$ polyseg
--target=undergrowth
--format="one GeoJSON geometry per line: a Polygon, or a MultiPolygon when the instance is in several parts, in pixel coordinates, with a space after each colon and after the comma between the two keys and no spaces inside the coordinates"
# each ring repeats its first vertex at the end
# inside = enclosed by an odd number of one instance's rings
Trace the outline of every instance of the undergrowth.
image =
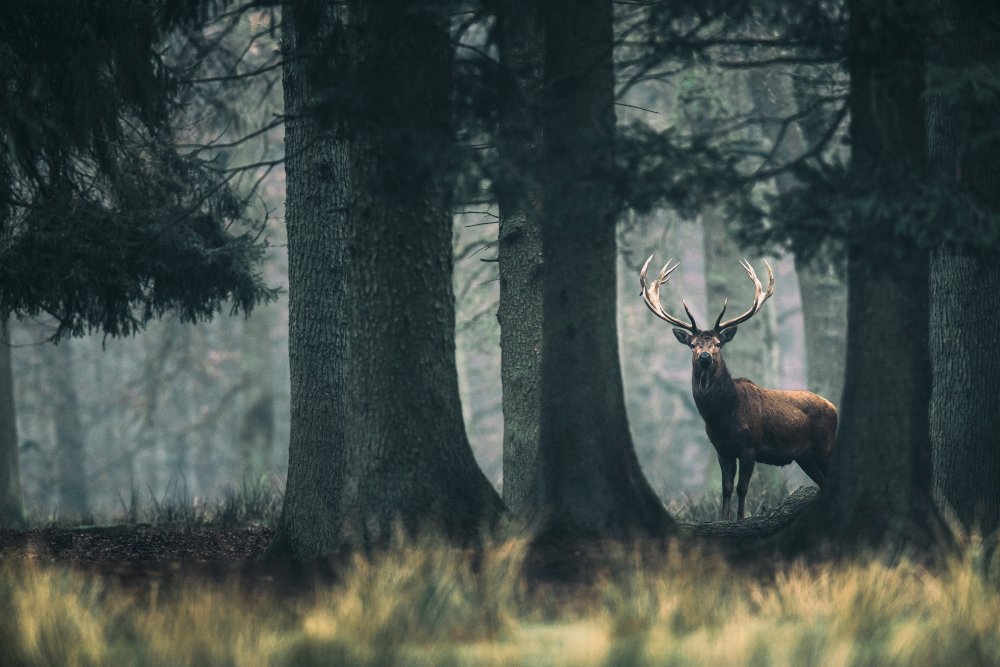
{"type": "Polygon", "coordinates": [[[271,526],[275,524],[280,513],[283,495],[272,480],[264,478],[254,481],[246,481],[238,486],[227,489],[219,498],[209,499],[191,495],[183,482],[169,485],[159,496],[151,491],[143,495],[138,489],[132,489],[127,498],[119,496],[118,512],[105,516],[65,514],[56,509],[49,513],[28,515],[28,527],[61,527],[102,524],[107,525],[141,525],[199,527],[234,527],[271,526]]]}
{"type": "Polygon", "coordinates": [[[24,560],[0,564],[0,661],[6,665],[436,665],[1000,665],[1000,564],[973,538],[961,553],[934,570],[910,561],[863,557],[848,563],[819,565],[791,564],[764,578],[737,572],[714,558],[673,548],[653,565],[623,550],[591,586],[568,589],[528,588],[520,574],[525,552],[523,540],[505,541],[476,554],[428,541],[398,544],[380,557],[353,559],[338,584],[318,584],[307,594],[295,595],[241,585],[192,580],[171,585],[124,586],[111,579],[24,560]]]}

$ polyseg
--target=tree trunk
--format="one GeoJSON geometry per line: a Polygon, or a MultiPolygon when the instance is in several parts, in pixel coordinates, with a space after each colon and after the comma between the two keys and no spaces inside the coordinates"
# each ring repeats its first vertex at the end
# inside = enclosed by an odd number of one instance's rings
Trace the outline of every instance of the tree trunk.
{"type": "MultiPolygon", "coordinates": [[[[933,459],[934,483],[949,508],[965,526],[988,535],[1000,528],[1000,500],[996,488],[1000,475],[1000,355],[996,351],[1000,341],[1000,273],[995,252],[942,248],[932,254],[930,337],[933,383],[930,418],[933,459]]],[[[968,101],[959,92],[932,94],[928,101],[928,146],[931,163],[943,186],[964,186],[980,209],[996,217],[1000,213],[1000,141],[982,141],[982,133],[990,131],[997,106],[997,98],[968,101]]],[[[1000,8],[995,3],[970,0],[950,0],[942,6],[953,31],[931,49],[929,67],[939,66],[946,73],[957,67],[970,71],[1000,59],[1000,8]]]]}
{"type": "MultiPolygon", "coordinates": [[[[862,216],[856,207],[851,219],[848,258],[848,317],[846,371],[837,446],[817,514],[808,511],[795,527],[790,536],[796,539],[821,537],[834,546],[890,546],[901,542],[924,543],[932,539],[936,516],[931,500],[928,419],[930,376],[927,331],[928,303],[927,255],[896,236],[888,224],[862,216]]],[[[884,188],[905,181],[907,175],[922,168],[926,159],[923,114],[923,46],[911,23],[883,13],[885,8],[872,0],[855,0],[850,4],[849,51],[852,172],[858,186],[873,188],[872,197],[898,196],[898,188],[884,188]]]]}
{"type": "Polygon", "coordinates": [[[70,341],[64,341],[45,350],[47,372],[52,401],[49,405],[56,435],[55,460],[57,471],[58,505],[61,518],[78,520],[86,516],[89,510],[88,495],[86,485],[86,457],[77,391],[73,352],[70,341]]]}
{"type": "Polygon", "coordinates": [[[676,528],[643,475],[636,457],[626,417],[617,344],[615,219],[619,209],[613,190],[615,116],[613,105],[612,38],[612,6],[610,0],[589,0],[571,5],[544,5],[546,101],[544,131],[546,141],[542,170],[545,210],[542,238],[544,259],[540,437],[535,482],[524,506],[536,523],[539,542],[612,537],[664,536],[676,528]]]}
{"type": "Polygon", "coordinates": [[[0,327],[0,527],[20,527],[24,521],[20,482],[19,447],[17,431],[10,343],[7,334],[7,325],[5,321],[0,327]]]}
{"type": "MultiPolygon", "coordinates": [[[[798,279],[805,334],[808,389],[839,405],[842,393],[844,377],[847,289],[836,267],[824,262],[805,262],[796,254],[795,265],[798,279]]],[[[796,99],[801,108],[803,101],[786,77],[757,70],[750,73],[750,90],[755,109],[760,116],[773,119],[786,117],[797,111],[793,105],[783,105],[782,100],[796,99]]],[[[765,125],[764,130],[770,142],[782,141],[774,150],[775,163],[786,164],[803,153],[807,146],[819,141],[819,136],[825,128],[816,128],[808,122],[792,124],[780,138],[777,123],[765,125]]],[[[793,174],[786,172],[775,177],[775,185],[780,197],[794,196],[797,184],[793,174]]]]}
{"type": "Polygon", "coordinates": [[[454,336],[455,320],[452,284],[450,152],[454,144],[449,109],[451,50],[446,7],[437,4],[369,1],[348,3],[347,52],[353,89],[351,116],[325,124],[316,107],[345,64],[343,8],[324,3],[286,3],[284,25],[286,111],[290,116],[286,137],[287,156],[292,428],[287,489],[275,546],[301,558],[387,543],[398,524],[408,531],[437,528],[456,540],[470,540],[502,513],[502,502],[476,465],[464,431],[458,392],[454,336]]]}
{"type": "Polygon", "coordinates": [[[802,306],[806,352],[808,389],[831,401],[837,406],[841,405],[844,384],[847,305],[847,288],[836,267],[826,264],[804,262],[797,256],[795,262],[802,306]]]}
{"type": "Polygon", "coordinates": [[[242,380],[244,403],[239,445],[241,457],[241,481],[251,483],[259,483],[271,470],[271,454],[275,425],[273,375],[273,365],[271,359],[271,311],[268,306],[256,308],[252,315],[243,322],[241,345],[242,380]]]}
{"type": "Polygon", "coordinates": [[[542,188],[539,171],[543,147],[542,116],[545,35],[540,4],[529,0],[505,0],[498,8],[498,37],[500,62],[503,72],[498,143],[500,162],[496,191],[500,209],[499,250],[500,296],[497,316],[501,327],[501,379],[503,394],[504,436],[503,498],[510,511],[520,514],[535,474],[541,417],[542,285],[542,188]]]}
{"type": "MultiPolygon", "coordinates": [[[[0,527],[12,526],[20,527],[24,520],[21,487],[21,478],[14,389],[10,341],[8,335],[8,319],[5,315],[0,321],[0,527]]],[[[10,197],[12,185],[12,176],[6,155],[0,155],[0,221],[0,238],[6,239],[8,234],[9,216],[8,201],[10,197]]],[[[6,136],[0,133],[0,141],[6,146],[6,136]]]]}

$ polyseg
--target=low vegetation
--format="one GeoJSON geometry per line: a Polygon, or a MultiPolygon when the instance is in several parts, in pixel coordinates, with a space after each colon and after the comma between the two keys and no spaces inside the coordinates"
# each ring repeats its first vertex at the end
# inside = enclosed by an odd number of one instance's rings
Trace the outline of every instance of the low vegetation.
{"type": "Polygon", "coordinates": [[[612,556],[591,585],[568,588],[529,587],[520,575],[525,553],[523,541],[500,542],[480,554],[429,543],[400,544],[378,558],[353,560],[334,583],[319,583],[294,593],[263,580],[222,582],[179,576],[160,585],[155,577],[136,584],[26,558],[0,562],[0,648],[3,664],[20,665],[477,665],[663,665],[712,664],[843,665],[1000,664],[1000,563],[975,539],[945,565],[930,569],[901,558],[892,563],[876,558],[826,565],[791,564],[765,576],[736,571],[719,560],[673,548],[654,564],[643,564],[635,556],[612,556]]]}

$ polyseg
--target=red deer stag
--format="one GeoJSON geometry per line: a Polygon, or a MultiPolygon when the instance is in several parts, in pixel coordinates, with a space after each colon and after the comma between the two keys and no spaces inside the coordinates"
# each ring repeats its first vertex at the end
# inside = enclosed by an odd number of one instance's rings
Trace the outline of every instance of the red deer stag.
{"type": "Polygon", "coordinates": [[[833,450],[837,427],[837,410],[829,401],[811,392],[763,389],[747,379],[731,377],[721,354],[721,348],[735,337],[738,325],[750,319],[774,293],[774,275],[766,260],[769,282],[765,292],[751,265],[744,259],[741,264],[753,283],[755,291],[753,304],[744,314],[723,322],[728,298],[712,330],[699,330],[685,301],[681,300],[690,322],[685,322],[667,313],[660,304],[659,290],[679,264],[668,261],[647,288],[646,277],[651,255],[640,271],[642,294],[647,307],[657,316],[678,328],[671,329],[677,340],[692,349],[692,384],[695,403],[705,423],[706,433],[717,452],[722,474],[722,519],[729,519],[731,494],[739,460],[738,503],[738,519],[744,518],[745,499],[755,463],[783,466],[795,461],[809,477],[822,487],[833,450]]]}

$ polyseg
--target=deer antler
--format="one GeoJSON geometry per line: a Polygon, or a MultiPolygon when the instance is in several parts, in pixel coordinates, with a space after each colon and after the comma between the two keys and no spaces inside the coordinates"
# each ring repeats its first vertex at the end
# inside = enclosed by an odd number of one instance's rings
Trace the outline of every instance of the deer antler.
{"type": "Polygon", "coordinates": [[[763,292],[763,287],[750,263],[745,258],[741,260],[741,265],[754,284],[755,291],[753,305],[744,314],[722,323],[722,318],[729,302],[727,298],[714,326],[715,332],[720,332],[724,329],[745,322],[758,312],[765,301],[774,294],[774,277],[772,269],[765,258],[764,262],[768,272],[769,283],[766,292],[763,292]]]}
{"type": "Polygon", "coordinates": [[[697,332],[697,325],[686,303],[682,298],[682,303],[689,319],[689,324],[667,313],[660,304],[659,293],[659,288],[668,281],[670,276],[679,266],[679,261],[671,267],[672,258],[665,264],[648,288],[646,284],[646,273],[653,256],[651,255],[644,264],[640,272],[641,294],[647,307],[658,317],[674,325],[693,332],[697,332]]]}

